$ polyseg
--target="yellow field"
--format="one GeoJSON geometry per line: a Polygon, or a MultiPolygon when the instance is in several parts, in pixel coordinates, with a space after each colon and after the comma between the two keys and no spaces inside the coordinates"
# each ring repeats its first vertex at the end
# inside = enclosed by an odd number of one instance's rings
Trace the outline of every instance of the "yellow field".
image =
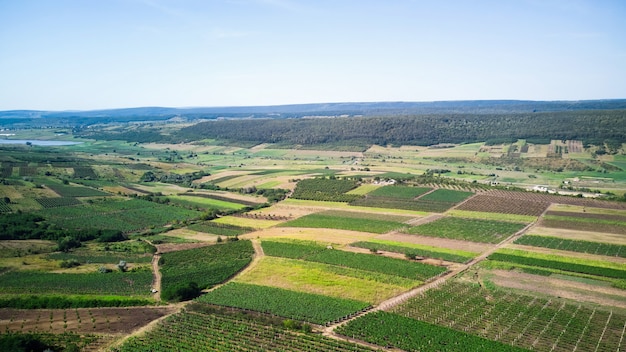
{"type": "Polygon", "coordinates": [[[311,293],[315,293],[334,297],[352,299],[376,304],[401,293],[412,287],[417,286],[421,282],[381,274],[377,274],[351,269],[345,269],[346,274],[350,274],[350,276],[339,274],[330,265],[283,258],[263,257],[260,262],[242,275],[237,277],[234,281],[238,282],[270,286],[311,293]]]}

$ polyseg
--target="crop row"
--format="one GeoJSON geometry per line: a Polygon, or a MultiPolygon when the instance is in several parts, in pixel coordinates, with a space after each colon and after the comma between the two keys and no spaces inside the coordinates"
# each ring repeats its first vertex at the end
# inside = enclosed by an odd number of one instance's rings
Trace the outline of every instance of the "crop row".
{"type": "Polygon", "coordinates": [[[0,293],[15,294],[39,294],[43,293],[50,294],[82,294],[105,295],[148,295],[152,279],[152,273],[147,271],[120,273],[85,273],[67,274],[26,271],[12,271],[3,274],[0,283],[0,293]]]}
{"type": "Polygon", "coordinates": [[[164,298],[173,294],[178,288],[187,286],[194,281],[201,289],[223,282],[248,265],[253,257],[254,250],[250,241],[237,241],[187,250],[164,253],[161,258],[162,283],[164,298]]]}
{"type": "Polygon", "coordinates": [[[57,183],[47,182],[49,183],[44,184],[62,197],[83,197],[110,196],[110,194],[105,192],[100,191],[92,188],[82,186],[68,185],[57,183]]]}
{"type": "Polygon", "coordinates": [[[350,217],[346,217],[339,215],[335,215],[327,213],[313,213],[281,224],[282,227],[299,227],[322,228],[329,228],[377,233],[385,233],[405,226],[402,222],[373,219],[366,219],[350,217]]]}
{"type": "Polygon", "coordinates": [[[44,208],[52,208],[70,206],[82,204],[79,200],[73,197],[55,197],[53,198],[36,198],[35,200],[44,208]]]}
{"type": "Polygon", "coordinates": [[[369,254],[355,253],[332,249],[324,248],[326,247],[309,244],[281,242],[263,241],[264,252],[268,255],[273,256],[284,257],[328,264],[397,276],[414,280],[424,281],[430,278],[441,274],[447,270],[445,268],[399,259],[369,254]]]}
{"type": "Polygon", "coordinates": [[[431,201],[451,203],[456,204],[463,201],[468,198],[474,194],[473,192],[460,191],[447,189],[438,189],[430,193],[424,195],[419,198],[420,201],[431,201]]]}
{"type": "Polygon", "coordinates": [[[224,224],[211,221],[205,221],[205,222],[193,224],[187,227],[190,229],[196,231],[218,235],[225,236],[238,236],[254,230],[253,228],[237,226],[236,225],[224,224]]]}
{"type": "Polygon", "coordinates": [[[122,260],[131,263],[149,263],[152,259],[152,255],[146,254],[129,253],[99,252],[92,251],[84,252],[78,252],[58,252],[49,254],[45,257],[48,259],[66,261],[73,260],[83,264],[97,263],[106,264],[117,264],[122,260]]]}
{"type": "Polygon", "coordinates": [[[0,200],[0,213],[7,213],[12,212],[12,208],[2,200],[0,200]]]}
{"type": "Polygon", "coordinates": [[[329,338],[316,334],[305,334],[272,325],[266,325],[245,317],[235,317],[219,314],[207,314],[184,312],[168,318],[143,336],[130,338],[121,346],[113,350],[117,352],[154,351],[298,351],[324,352],[331,351],[343,352],[372,351],[372,349],[362,346],[329,338]]]}
{"type": "Polygon", "coordinates": [[[396,186],[390,185],[381,187],[367,194],[370,196],[391,198],[408,199],[413,199],[426,193],[432,190],[431,188],[420,187],[400,186],[396,186]]]}
{"type": "Polygon", "coordinates": [[[587,219],[579,219],[572,217],[550,216],[546,216],[541,221],[541,225],[546,227],[568,229],[582,231],[600,232],[611,233],[626,235],[626,223],[607,223],[603,221],[587,221],[587,219]]]}
{"type": "Polygon", "coordinates": [[[409,228],[407,232],[410,234],[418,234],[422,235],[485,243],[499,243],[508,237],[524,228],[526,224],[499,221],[475,219],[468,219],[452,217],[445,217],[435,221],[409,228]]]}
{"type": "Polygon", "coordinates": [[[151,227],[164,225],[171,222],[188,220],[199,216],[201,212],[140,200],[132,200],[128,201],[110,200],[78,207],[68,207],[50,208],[39,211],[40,215],[63,228],[78,229],[98,228],[103,229],[119,230],[125,232],[135,231],[151,227]]]}
{"type": "Polygon", "coordinates": [[[535,267],[553,269],[570,272],[586,274],[610,278],[626,279],[626,269],[597,266],[581,263],[568,262],[563,260],[553,259],[546,259],[523,255],[522,251],[520,255],[510,253],[496,252],[487,257],[490,260],[499,261],[535,267]]]}
{"type": "Polygon", "coordinates": [[[626,246],[622,245],[596,242],[579,240],[567,239],[555,237],[530,235],[526,235],[519,238],[514,242],[517,244],[526,245],[553,249],[593,254],[626,258],[626,246]]]}
{"type": "Polygon", "coordinates": [[[382,311],[368,314],[336,329],[337,333],[356,339],[363,340],[380,346],[393,347],[408,351],[438,352],[443,351],[461,351],[502,352],[525,351],[525,349],[508,345],[447,328],[382,311]]]}
{"type": "Polygon", "coordinates": [[[471,260],[476,255],[472,254],[463,255],[445,252],[440,251],[409,246],[391,244],[376,242],[360,241],[351,244],[351,246],[373,250],[379,250],[410,255],[416,257],[422,257],[442,260],[459,263],[465,263],[471,260]]]}
{"type": "Polygon", "coordinates": [[[414,211],[435,212],[440,213],[444,212],[453,206],[453,203],[436,201],[405,199],[391,197],[371,196],[368,195],[364,198],[357,199],[351,202],[350,205],[357,206],[384,208],[410,210],[414,211]]]}
{"type": "Polygon", "coordinates": [[[507,198],[492,196],[485,194],[478,194],[455,209],[470,211],[485,212],[534,216],[539,216],[547,209],[550,204],[551,203],[545,202],[521,199],[512,200],[507,198]]]}
{"type": "Polygon", "coordinates": [[[368,303],[348,299],[328,297],[323,295],[287,290],[279,288],[231,282],[198,298],[199,302],[252,310],[276,315],[287,318],[319,324],[338,320],[367,308],[368,303]]]}
{"type": "Polygon", "coordinates": [[[245,206],[252,207],[259,205],[259,203],[257,202],[248,201],[239,199],[226,197],[213,194],[194,193],[190,193],[189,192],[185,193],[178,194],[192,197],[196,197],[205,198],[221,201],[240,204],[245,206]]]}
{"type": "Polygon", "coordinates": [[[411,299],[401,305],[393,308],[393,312],[402,316],[451,328],[460,331],[509,344],[539,351],[618,351],[623,338],[626,316],[620,313],[586,307],[578,304],[571,304],[552,298],[531,296],[498,289],[488,289],[479,285],[454,281],[450,281],[411,299]]]}
{"type": "Polygon", "coordinates": [[[357,187],[358,185],[357,181],[351,180],[337,179],[315,178],[317,179],[307,179],[299,181],[292,195],[293,198],[307,200],[330,201],[349,202],[361,197],[360,195],[346,194],[345,193],[357,187]]]}

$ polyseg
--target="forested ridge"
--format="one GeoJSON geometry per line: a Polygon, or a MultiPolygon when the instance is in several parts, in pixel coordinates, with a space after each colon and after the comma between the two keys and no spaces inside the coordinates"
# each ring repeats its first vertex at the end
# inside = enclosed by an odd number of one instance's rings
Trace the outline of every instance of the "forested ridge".
{"type": "Polygon", "coordinates": [[[606,140],[622,142],[626,142],[626,110],[591,110],[513,114],[498,114],[468,115],[464,114],[372,117],[307,118],[301,119],[248,119],[208,121],[184,128],[172,137],[180,141],[192,141],[204,139],[214,139],[244,142],[301,145],[335,144],[352,145],[430,145],[442,143],[501,142],[513,141],[519,138],[545,142],[551,139],[572,140],[582,140],[587,143],[598,143],[606,140]]]}

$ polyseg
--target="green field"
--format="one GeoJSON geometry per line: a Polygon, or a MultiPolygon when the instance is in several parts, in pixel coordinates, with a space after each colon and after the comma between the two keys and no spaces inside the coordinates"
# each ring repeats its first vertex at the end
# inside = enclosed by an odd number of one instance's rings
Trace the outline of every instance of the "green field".
{"type": "Polygon", "coordinates": [[[445,217],[433,222],[409,228],[407,232],[410,234],[416,234],[428,236],[454,239],[485,243],[499,243],[511,235],[525,227],[524,224],[489,220],[469,219],[450,217],[445,217]]]}
{"type": "Polygon", "coordinates": [[[361,270],[397,276],[408,279],[424,281],[445,272],[445,268],[422,264],[405,260],[369,254],[355,253],[332,249],[329,249],[321,245],[311,244],[304,241],[291,243],[287,242],[283,242],[263,241],[264,250],[267,255],[297,259],[299,259],[361,270]]]}
{"type": "Polygon", "coordinates": [[[406,226],[402,222],[362,218],[356,217],[351,217],[339,215],[333,215],[330,213],[315,213],[293,220],[281,224],[280,227],[297,227],[320,228],[330,228],[365,232],[378,233],[382,234],[390,231],[399,229],[406,226]]]}
{"type": "Polygon", "coordinates": [[[249,264],[254,253],[250,241],[235,241],[193,249],[172,252],[163,254],[160,262],[162,277],[163,299],[174,300],[180,299],[178,292],[182,287],[186,287],[191,283],[195,283],[201,289],[205,289],[228,279],[249,264]]]}
{"type": "Polygon", "coordinates": [[[294,319],[318,324],[322,324],[337,320],[362,310],[368,307],[367,303],[347,299],[335,298],[309,293],[292,291],[278,288],[238,283],[229,283],[200,297],[197,301],[231,307],[244,308],[294,319]]]}
{"type": "Polygon", "coordinates": [[[385,251],[404,254],[408,256],[429,258],[461,263],[465,263],[477,256],[477,253],[475,253],[464,251],[458,251],[435,247],[429,246],[406,243],[372,239],[368,241],[363,241],[352,243],[351,246],[373,250],[385,251]]]}
{"type": "Polygon", "coordinates": [[[269,317],[255,317],[250,315],[232,314],[226,314],[219,312],[212,308],[205,308],[197,304],[188,311],[174,315],[159,323],[157,327],[141,337],[132,337],[121,346],[113,349],[114,352],[131,352],[164,350],[173,351],[193,350],[200,351],[257,351],[261,345],[267,351],[304,351],[316,348],[320,351],[350,352],[373,351],[373,349],[311,333],[304,334],[287,328],[282,324],[269,317]]]}

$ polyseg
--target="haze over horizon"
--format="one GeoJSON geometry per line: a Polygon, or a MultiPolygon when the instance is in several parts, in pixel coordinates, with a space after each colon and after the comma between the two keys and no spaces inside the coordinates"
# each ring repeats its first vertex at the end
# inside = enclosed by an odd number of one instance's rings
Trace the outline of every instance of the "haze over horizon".
{"type": "Polygon", "coordinates": [[[430,101],[507,99],[522,100],[581,100],[626,98],[626,1],[606,0],[434,1],[394,0],[390,1],[216,0],[121,0],[99,1],[64,0],[54,1],[32,0],[20,1],[0,0],[0,110],[26,109],[43,110],[85,110],[151,106],[186,107],[213,106],[256,106],[312,103],[386,101],[430,101]]]}

